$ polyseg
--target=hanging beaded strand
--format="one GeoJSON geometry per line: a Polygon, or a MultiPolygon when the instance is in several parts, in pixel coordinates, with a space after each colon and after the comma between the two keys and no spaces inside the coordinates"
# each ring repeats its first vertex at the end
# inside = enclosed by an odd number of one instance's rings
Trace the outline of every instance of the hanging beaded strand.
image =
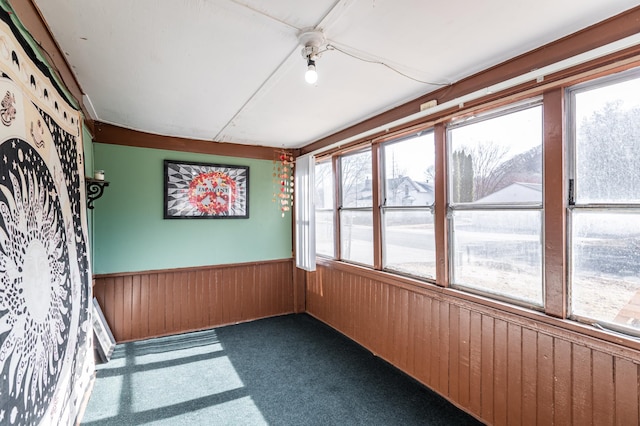
{"type": "Polygon", "coordinates": [[[285,212],[290,211],[293,206],[294,182],[293,166],[294,168],[293,156],[285,150],[276,151],[276,157],[273,163],[273,179],[274,187],[277,188],[273,194],[273,202],[277,203],[282,217],[285,217],[285,212]]]}

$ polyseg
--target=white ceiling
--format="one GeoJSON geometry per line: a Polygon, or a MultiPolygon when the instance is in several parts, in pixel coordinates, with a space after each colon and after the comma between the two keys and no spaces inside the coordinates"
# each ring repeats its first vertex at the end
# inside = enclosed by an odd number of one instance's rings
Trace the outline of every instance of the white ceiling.
{"type": "Polygon", "coordinates": [[[439,88],[436,84],[419,83],[375,62],[382,62],[414,79],[443,84],[453,82],[639,5],[636,0],[319,0],[34,0],[73,70],[85,95],[84,103],[98,121],[152,133],[206,140],[291,148],[300,147],[439,88]],[[326,50],[317,61],[319,79],[313,87],[304,81],[306,66],[298,39],[301,30],[311,27],[322,29],[329,44],[340,50],[326,50]]]}

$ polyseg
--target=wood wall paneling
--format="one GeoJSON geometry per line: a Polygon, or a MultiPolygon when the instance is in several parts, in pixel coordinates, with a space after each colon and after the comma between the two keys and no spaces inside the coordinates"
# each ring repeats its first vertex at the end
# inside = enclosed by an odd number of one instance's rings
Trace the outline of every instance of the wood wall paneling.
{"type": "Polygon", "coordinates": [[[638,406],[638,364],[624,359],[616,359],[614,364],[615,374],[615,425],[635,425],[639,424],[638,406]]]}
{"type": "Polygon", "coordinates": [[[592,355],[592,376],[593,374],[592,382],[598,385],[593,387],[593,402],[592,409],[589,411],[592,416],[594,425],[610,425],[614,424],[614,415],[615,411],[609,408],[615,406],[615,397],[614,386],[615,382],[614,375],[614,359],[611,355],[600,352],[594,351],[592,355]]]}
{"type": "Polygon", "coordinates": [[[293,266],[290,258],[282,261],[183,269],[185,270],[153,271],[95,276],[94,293],[102,308],[108,323],[117,341],[122,342],[172,334],[230,324],[294,312],[293,289],[293,266]]]}
{"type": "Polygon", "coordinates": [[[537,423],[536,419],[537,403],[536,399],[537,393],[537,370],[531,366],[536,366],[537,360],[537,333],[525,327],[522,331],[522,391],[521,395],[522,399],[522,425],[534,425],[537,423]]]}
{"type": "Polygon", "coordinates": [[[554,399],[554,368],[553,345],[553,338],[545,334],[538,334],[538,348],[536,364],[531,366],[535,369],[537,376],[537,390],[536,394],[537,406],[537,424],[553,424],[553,414],[555,410],[554,399]]]}
{"type": "Polygon", "coordinates": [[[377,280],[362,273],[359,268],[349,268],[335,261],[320,264],[316,272],[307,274],[307,311],[442,395],[456,405],[491,425],[563,425],[638,424],[640,351],[629,348],[622,350],[618,345],[529,319],[446,294],[454,291],[435,286],[416,286],[414,290],[387,277],[377,280]]]}

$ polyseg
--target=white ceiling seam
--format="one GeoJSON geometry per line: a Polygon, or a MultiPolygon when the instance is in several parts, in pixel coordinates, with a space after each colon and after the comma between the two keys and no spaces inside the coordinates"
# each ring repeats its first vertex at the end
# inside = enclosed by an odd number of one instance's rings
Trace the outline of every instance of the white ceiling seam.
{"type": "Polygon", "coordinates": [[[265,12],[242,2],[235,0],[227,0],[238,5],[246,8],[249,10],[276,22],[280,23],[289,28],[298,31],[302,29],[284,20],[277,17],[271,15],[265,12]]]}
{"type": "Polygon", "coordinates": [[[212,140],[214,141],[220,141],[220,139],[224,134],[225,131],[228,127],[233,125],[235,118],[239,116],[256,97],[261,94],[263,90],[271,84],[272,80],[276,78],[280,73],[280,71],[287,62],[294,56],[295,52],[298,52],[298,47],[296,46],[291,53],[285,57],[278,67],[265,80],[253,93],[229,120],[215,136],[212,140]]]}
{"type": "MultiPolygon", "coordinates": [[[[216,135],[214,136],[213,141],[220,141],[228,127],[233,126],[234,121],[257,96],[259,96],[264,89],[271,86],[271,80],[279,78],[280,73],[285,63],[294,58],[301,61],[303,60],[300,56],[299,48],[302,47],[298,42],[295,48],[289,54],[280,64],[242,105],[216,135]]],[[[340,7],[343,8],[347,7],[354,0],[337,0],[331,8],[314,28],[320,29],[331,21],[332,17],[336,15],[335,11],[340,7]]],[[[284,24],[290,28],[296,29],[298,33],[303,30],[298,28],[279,19],[266,14],[236,0],[228,0],[248,9],[268,18],[284,24]]]]}

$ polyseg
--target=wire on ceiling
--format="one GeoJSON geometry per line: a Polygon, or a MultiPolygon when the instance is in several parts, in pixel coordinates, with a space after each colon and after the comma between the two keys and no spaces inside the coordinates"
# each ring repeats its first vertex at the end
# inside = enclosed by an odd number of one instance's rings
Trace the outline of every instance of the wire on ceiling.
{"type": "Polygon", "coordinates": [[[419,83],[443,87],[452,85],[452,83],[440,83],[427,81],[416,78],[413,77],[384,62],[377,60],[368,59],[362,56],[357,55],[334,45],[329,43],[326,46],[324,51],[334,50],[353,58],[364,62],[381,65],[394,72],[402,76],[411,80],[419,83]]]}

